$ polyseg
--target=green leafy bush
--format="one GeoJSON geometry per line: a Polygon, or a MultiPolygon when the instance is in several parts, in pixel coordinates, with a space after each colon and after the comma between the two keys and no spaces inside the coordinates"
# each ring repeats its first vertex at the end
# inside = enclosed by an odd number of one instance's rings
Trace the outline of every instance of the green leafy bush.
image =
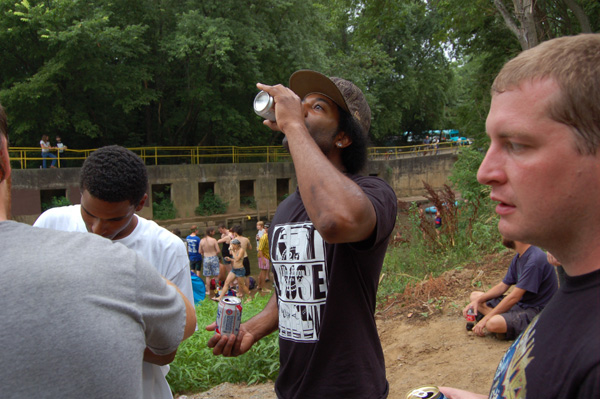
{"type": "Polygon", "coordinates": [[[240,200],[240,202],[241,206],[245,206],[250,208],[252,209],[256,209],[257,205],[256,206],[256,201],[254,196],[242,196],[240,200]]]}
{"type": "MultiPolygon", "coordinates": [[[[204,327],[216,321],[217,303],[212,301],[207,298],[196,306],[198,329],[191,337],[180,345],[174,362],[170,365],[171,369],[167,376],[171,389],[176,393],[203,392],[224,382],[254,384],[276,379],[279,371],[279,358],[278,335],[274,333],[262,339],[253,346],[250,351],[240,356],[227,358],[222,356],[213,356],[211,348],[206,347],[208,340],[215,333],[206,331],[204,327]]],[[[252,302],[243,305],[242,323],[261,311],[268,301],[269,296],[262,297],[258,294],[252,302]]]]}
{"type": "Polygon", "coordinates": [[[175,207],[172,201],[168,198],[166,198],[167,193],[161,192],[157,192],[152,195],[156,201],[153,202],[153,218],[159,220],[163,220],[172,219],[176,218],[177,212],[175,207]]]}
{"type": "Polygon", "coordinates": [[[201,216],[207,216],[217,214],[222,214],[226,212],[228,205],[228,203],[224,201],[217,195],[212,192],[212,190],[207,190],[200,202],[198,206],[195,210],[195,214],[201,216]]]}
{"type": "Polygon", "coordinates": [[[56,207],[59,207],[71,205],[73,204],[64,196],[59,196],[61,197],[52,197],[50,203],[42,202],[41,207],[43,212],[49,209],[56,207]]]}

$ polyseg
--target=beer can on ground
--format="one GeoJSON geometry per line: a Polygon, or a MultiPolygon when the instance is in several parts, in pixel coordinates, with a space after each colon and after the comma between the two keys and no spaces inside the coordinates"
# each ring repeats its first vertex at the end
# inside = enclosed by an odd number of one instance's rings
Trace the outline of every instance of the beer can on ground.
{"type": "Polygon", "coordinates": [[[447,399],[447,397],[441,393],[438,387],[434,386],[424,386],[412,390],[407,394],[406,399],[447,399]]]}
{"type": "Polygon", "coordinates": [[[260,91],[257,95],[254,100],[254,110],[256,114],[264,118],[274,122],[275,121],[274,98],[264,91],[260,91]]]}
{"type": "Polygon", "coordinates": [[[230,334],[237,335],[239,331],[240,327],[242,312],[242,308],[241,299],[233,296],[226,296],[219,302],[218,306],[216,322],[216,333],[223,335],[228,335],[230,334]]]}

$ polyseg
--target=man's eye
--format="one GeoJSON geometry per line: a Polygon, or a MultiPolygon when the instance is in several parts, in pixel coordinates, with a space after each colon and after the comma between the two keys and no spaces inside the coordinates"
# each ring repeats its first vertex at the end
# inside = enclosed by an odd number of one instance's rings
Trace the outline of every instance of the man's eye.
{"type": "Polygon", "coordinates": [[[510,151],[517,152],[523,151],[525,148],[526,147],[522,144],[517,143],[513,142],[508,142],[507,145],[510,151]]]}

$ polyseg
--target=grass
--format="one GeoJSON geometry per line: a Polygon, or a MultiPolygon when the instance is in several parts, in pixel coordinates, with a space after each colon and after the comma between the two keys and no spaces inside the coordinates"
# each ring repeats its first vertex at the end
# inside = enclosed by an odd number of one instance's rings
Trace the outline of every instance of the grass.
{"type": "MultiPolygon", "coordinates": [[[[254,384],[276,379],[279,369],[279,358],[278,337],[276,333],[264,338],[254,345],[250,351],[243,355],[233,358],[228,358],[221,356],[214,356],[211,349],[206,345],[213,332],[205,331],[205,326],[214,322],[216,317],[217,303],[207,298],[196,306],[196,311],[198,323],[198,331],[191,337],[180,345],[175,361],[171,365],[171,370],[167,375],[167,379],[173,391],[179,393],[202,392],[224,382],[254,384]]],[[[268,301],[269,296],[262,297],[258,294],[252,302],[243,305],[242,323],[262,310],[268,301]]]]}

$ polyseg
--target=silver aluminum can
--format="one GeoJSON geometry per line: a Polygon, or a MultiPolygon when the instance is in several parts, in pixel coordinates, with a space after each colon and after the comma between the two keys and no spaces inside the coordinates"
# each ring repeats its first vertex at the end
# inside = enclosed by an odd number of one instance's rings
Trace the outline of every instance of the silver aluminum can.
{"type": "Polygon", "coordinates": [[[434,386],[424,386],[412,390],[407,394],[406,399],[447,399],[446,396],[441,393],[438,387],[434,386]]]}
{"type": "Polygon", "coordinates": [[[257,95],[254,100],[254,110],[256,114],[268,120],[275,122],[276,120],[275,116],[274,103],[274,98],[264,91],[260,91],[257,95]]]}
{"type": "Polygon", "coordinates": [[[222,335],[228,335],[230,334],[237,335],[240,328],[242,312],[242,308],[241,299],[233,296],[226,296],[219,302],[218,306],[216,322],[216,328],[215,332],[222,335]]]}

